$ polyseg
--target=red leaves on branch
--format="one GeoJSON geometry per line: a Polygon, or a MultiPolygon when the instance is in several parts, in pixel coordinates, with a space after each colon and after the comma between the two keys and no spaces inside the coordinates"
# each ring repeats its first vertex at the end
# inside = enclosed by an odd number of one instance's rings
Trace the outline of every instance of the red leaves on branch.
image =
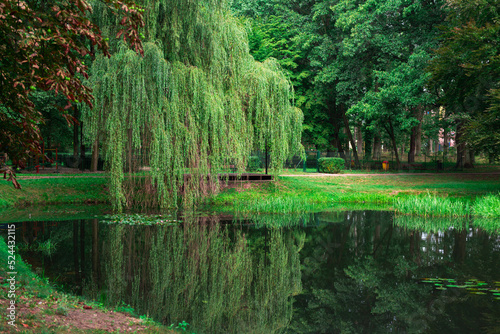
{"type": "MultiPolygon", "coordinates": [[[[82,83],[79,75],[88,79],[87,67],[81,59],[92,54],[91,50],[99,50],[109,57],[109,45],[102,35],[100,29],[87,18],[87,13],[91,11],[91,6],[84,0],[70,0],[53,5],[40,3],[36,6],[21,0],[1,0],[0,6],[0,152],[7,152],[16,163],[22,165],[29,153],[40,153],[40,132],[38,126],[43,120],[28,98],[33,89],[54,90],[63,94],[68,98],[68,109],[75,100],[92,106],[92,91],[82,83]]],[[[131,30],[132,34],[124,33],[123,37],[137,52],[143,55],[142,45],[136,29],[144,26],[142,15],[135,4],[129,1],[103,0],[117,15],[123,16],[121,23],[123,27],[121,33],[131,30]]]]}

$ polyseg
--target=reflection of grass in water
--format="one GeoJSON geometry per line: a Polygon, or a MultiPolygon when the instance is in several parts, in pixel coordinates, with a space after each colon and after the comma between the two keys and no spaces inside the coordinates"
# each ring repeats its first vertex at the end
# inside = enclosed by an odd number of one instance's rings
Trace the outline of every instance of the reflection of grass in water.
{"type": "Polygon", "coordinates": [[[396,211],[399,213],[413,215],[421,215],[425,217],[431,216],[438,217],[462,217],[470,215],[471,211],[470,205],[468,200],[444,197],[438,197],[434,195],[426,194],[428,195],[402,198],[396,199],[394,203],[396,211]]]}
{"type": "Polygon", "coordinates": [[[500,194],[495,195],[491,194],[493,195],[488,195],[480,198],[475,201],[474,206],[474,215],[478,216],[487,217],[500,217],[500,194]]]}
{"type": "Polygon", "coordinates": [[[443,231],[452,228],[459,230],[461,230],[468,227],[468,219],[464,217],[465,218],[459,219],[453,219],[441,217],[435,218],[418,216],[396,215],[394,218],[394,224],[400,227],[406,228],[412,230],[417,230],[427,232],[432,232],[443,231]]]}
{"type": "Polygon", "coordinates": [[[326,223],[338,223],[344,221],[344,211],[325,211],[327,212],[313,213],[289,214],[285,215],[273,214],[258,214],[254,213],[246,214],[240,214],[235,216],[235,222],[249,223],[258,228],[264,227],[269,228],[283,228],[299,226],[305,227],[308,226],[313,226],[326,223]]]}
{"type": "Polygon", "coordinates": [[[450,219],[450,217],[426,217],[418,216],[400,215],[396,214],[394,218],[394,224],[398,226],[413,230],[417,230],[427,232],[432,232],[443,231],[452,228],[459,230],[462,230],[471,226],[479,228],[491,234],[496,234],[500,232],[500,228],[497,219],[487,218],[473,218],[463,217],[450,219]]]}
{"type": "Polygon", "coordinates": [[[281,215],[277,214],[258,214],[253,213],[240,215],[235,216],[235,222],[248,222],[258,228],[262,227],[273,228],[289,227],[300,226],[307,226],[310,222],[314,221],[314,214],[310,213],[294,214],[281,215]]]}
{"type": "Polygon", "coordinates": [[[40,252],[44,255],[47,256],[51,256],[55,253],[57,245],[57,243],[52,241],[51,239],[47,239],[46,241],[33,243],[34,244],[29,245],[25,243],[22,243],[17,246],[18,251],[27,251],[40,252]]]}
{"type": "Polygon", "coordinates": [[[476,226],[487,232],[492,234],[496,234],[500,233],[500,225],[497,218],[493,218],[475,217],[473,221],[474,226],[476,226]]]}

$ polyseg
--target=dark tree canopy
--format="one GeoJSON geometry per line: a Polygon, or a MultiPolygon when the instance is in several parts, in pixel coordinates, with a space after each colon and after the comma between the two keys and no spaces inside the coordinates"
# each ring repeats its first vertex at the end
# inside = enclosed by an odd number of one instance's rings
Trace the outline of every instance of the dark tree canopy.
{"type": "Polygon", "coordinates": [[[440,39],[440,45],[436,52],[436,56],[430,64],[429,69],[432,75],[432,83],[448,112],[454,115],[464,137],[462,142],[467,141],[470,146],[486,153],[493,159],[500,155],[500,91],[500,1],[496,0],[481,1],[449,0],[447,4],[447,21],[440,39]]]}

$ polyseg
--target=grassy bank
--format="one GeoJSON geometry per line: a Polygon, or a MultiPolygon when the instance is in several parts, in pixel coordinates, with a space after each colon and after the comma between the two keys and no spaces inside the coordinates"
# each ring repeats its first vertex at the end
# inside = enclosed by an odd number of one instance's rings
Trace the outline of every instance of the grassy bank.
{"type": "Polygon", "coordinates": [[[47,280],[35,275],[17,253],[14,267],[17,273],[15,277],[16,284],[15,299],[10,296],[10,282],[6,280],[11,276],[6,273],[13,271],[7,268],[7,260],[11,254],[4,239],[0,236],[0,257],[5,260],[0,263],[1,288],[0,293],[0,302],[3,310],[7,310],[11,300],[15,300],[15,327],[11,326],[5,319],[0,324],[0,332],[5,333],[98,333],[118,332],[123,333],[129,332],[140,333],[165,333],[172,334],[176,332],[145,317],[139,317],[133,314],[133,309],[124,305],[114,308],[106,308],[99,304],[74,296],[59,292],[49,284],[47,280]]]}
{"type": "Polygon", "coordinates": [[[89,203],[106,203],[110,201],[108,199],[107,182],[106,178],[100,177],[82,177],[67,176],[55,178],[35,178],[31,179],[17,178],[22,187],[20,191],[13,187],[11,182],[1,179],[0,182],[0,207],[6,207],[30,205],[34,204],[38,205],[51,204],[66,204],[70,203],[74,204],[89,203]]]}
{"type": "MultiPolygon", "coordinates": [[[[297,214],[314,211],[321,211],[332,207],[349,209],[354,206],[360,210],[365,206],[372,208],[375,206],[381,209],[397,209],[400,213],[439,216],[452,216],[475,215],[485,217],[500,217],[499,205],[500,175],[492,173],[476,174],[430,174],[414,175],[408,174],[386,175],[323,175],[313,174],[305,176],[282,176],[278,181],[265,183],[246,183],[227,188],[217,195],[207,199],[205,205],[207,211],[249,213],[290,213],[297,214]]],[[[0,206],[8,207],[32,204],[106,203],[108,200],[107,179],[102,177],[70,177],[59,178],[20,179],[23,190],[16,190],[6,181],[0,182],[0,206]]]]}
{"type": "Polygon", "coordinates": [[[464,215],[472,214],[473,204],[478,204],[474,212],[478,215],[490,217],[500,216],[499,210],[494,210],[500,189],[500,178],[498,174],[465,175],[461,174],[429,174],[425,175],[376,175],[310,176],[282,177],[279,182],[260,184],[253,184],[248,190],[243,186],[228,189],[210,199],[207,204],[211,207],[221,211],[232,211],[244,213],[296,213],[318,211],[335,206],[368,205],[375,205],[388,209],[397,207],[409,214],[426,213],[430,204],[430,212],[435,212],[437,216],[464,215]]]}

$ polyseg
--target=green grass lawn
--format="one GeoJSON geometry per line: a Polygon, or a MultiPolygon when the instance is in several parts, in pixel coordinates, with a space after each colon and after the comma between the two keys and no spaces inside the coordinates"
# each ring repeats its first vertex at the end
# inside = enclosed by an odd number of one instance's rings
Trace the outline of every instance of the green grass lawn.
{"type": "Polygon", "coordinates": [[[281,177],[279,182],[274,182],[262,184],[254,184],[248,189],[242,186],[227,189],[207,201],[208,205],[224,211],[259,212],[266,213],[277,212],[299,212],[314,210],[320,210],[333,206],[355,204],[376,204],[385,207],[393,207],[395,199],[421,197],[430,194],[440,197],[455,198],[463,202],[471,203],[480,198],[491,194],[496,195],[500,192],[500,175],[489,174],[477,175],[442,174],[412,175],[375,175],[313,176],[281,177]]]}
{"type": "MultiPolygon", "coordinates": [[[[354,204],[375,205],[385,208],[394,208],[395,201],[424,196],[428,194],[439,197],[458,198],[462,203],[471,204],[488,195],[497,196],[500,192],[500,174],[461,173],[417,174],[381,174],[359,175],[354,174],[332,175],[321,175],[314,173],[302,176],[281,176],[275,182],[242,184],[225,189],[220,193],[205,200],[206,210],[215,211],[258,212],[267,213],[296,213],[321,210],[335,206],[347,207],[354,204]]],[[[106,177],[72,177],[30,179],[20,178],[19,181],[24,189],[16,190],[7,180],[0,180],[0,206],[8,207],[32,204],[109,203],[106,177]]],[[[496,200],[483,200],[480,211],[487,215],[496,215],[494,207],[496,200]]],[[[406,207],[411,207],[412,203],[407,203],[406,207]]]]}
{"type": "Polygon", "coordinates": [[[48,204],[97,202],[101,203],[108,202],[107,182],[106,178],[98,177],[81,178],[73,177],[62,177],[58,178],[51,178],[29,179],[18,178],[18,180],[22,187],[20,191],[13,187],[11,182],[1,179],[0,182],[0,207],[19,206],[33,204],[48,204]]]}

